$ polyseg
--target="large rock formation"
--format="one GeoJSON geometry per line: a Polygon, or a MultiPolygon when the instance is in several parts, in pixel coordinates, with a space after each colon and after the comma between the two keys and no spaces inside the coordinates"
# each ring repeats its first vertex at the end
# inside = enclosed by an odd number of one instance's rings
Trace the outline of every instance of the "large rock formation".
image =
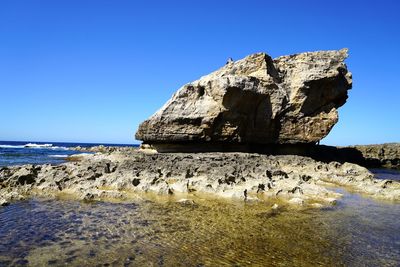
{"type": "Polygon", "coordinates": [[[347,91],[352,87],[352,79],[344,61],[348,55],[346,48],[338,51],[325,51],[311,52],[279,57],[274,59],[264,53],[257,53],[235,62],[231,61],[220,69],[180,88],[166,104],[152,116],[141,124],[136,134],[136,139],[152,144],[184,144],[192,142],[198,143],[241,144],[301,144],[317,142],[327,135],[338,120],[337,108],[341,106],[347,101],[347,91]]]}

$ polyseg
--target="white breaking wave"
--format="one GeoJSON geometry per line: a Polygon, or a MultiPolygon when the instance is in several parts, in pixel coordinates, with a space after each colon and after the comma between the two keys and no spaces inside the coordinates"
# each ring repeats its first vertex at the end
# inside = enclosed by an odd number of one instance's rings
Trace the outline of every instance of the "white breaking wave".
{"type": "Polygon", "coordinates": [[[44,149],[61,150],[68,150],[68,148],[66,147],[54,146],[51,144],[40,144],[32,143],[28,143],[24,145],[0,145],[0,148],[22,148],[39,149],[44,149]]]}
{"type": "Polygon", "coordinates": [[[67,147],[53,146],[53,144],[41,144],[29,143],[24,145],[25,148],[37,148],[44,149],[61,150],[68,150],[68,148],[67,147]]]}
{"type": "Polygon", "coordinates": [[[48,147],[49,149],[56,150],[70,150],[66,147],[52,146],[53,147],[48,147]]]}
{"type": "Polygon", "coordinates": [[[25,144],[24,147],[29,148],[49,148],[53,146],[52,144],[43,144],[27,143],[29,144],[25,144]]]}
{"type": "Polygon", "coordinates": [[[0,145],[0,148],[24,148],[24,146],[22,145],[0,145]]]}
{"type": "Polygon", "coordinates": [[[49,157],[60,158],[65,158],[69,156],[67,155],[49,155],[49,157]]]}

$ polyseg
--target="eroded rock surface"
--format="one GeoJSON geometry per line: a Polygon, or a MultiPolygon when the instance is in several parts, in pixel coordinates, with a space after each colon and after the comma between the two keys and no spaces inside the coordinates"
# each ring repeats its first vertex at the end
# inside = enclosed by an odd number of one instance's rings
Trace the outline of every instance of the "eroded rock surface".
{"type": "Polygon", "coordinates": [[[273,59],[265,53],[257,53],[235,62],[229,62],[222,68],[193,82],[187,84],[180,88],[166,104],[152,116],[141,124],[136,134],[136,139],[142,140],[146,143],[211,143],[216,142],[220,143],[239,144],[249,143],[256,144],[284,144],[315,143],[327,135],[338,120],[337,108],[343,105],[347,98],[347,91],[352,87],[352,79],[344,61],[347,56],[347,48],[337,51],[324,51],[312,52],[280,57],[273,59]]]}
{"type": "Polygon", "coordinates": [[[80,155],[82,159],[76,162],[70,162],[59,165],[26,165],[0,168],[0,203],[5,203],[32,195],[53,196],[68,194],[80,199],[91,200],[112,198],[122,200],[131,198],[143,193],[153,193],[163,195],[207,194],[212,196],[252,200],[267,200],[279,198],[296,205],[323,206],[333,204],[341,196],[327,185],[345,185],[356,191],[378,198],[392,200],[400,200],[400,182],[385,180],[376,180],[367,169],[351,163],[322,163],[306,157],[286,155],[277,156],[243,153],[201,153],[197,154],[179,153],[148,154],[135,149],[129,151],[80,155]]]}

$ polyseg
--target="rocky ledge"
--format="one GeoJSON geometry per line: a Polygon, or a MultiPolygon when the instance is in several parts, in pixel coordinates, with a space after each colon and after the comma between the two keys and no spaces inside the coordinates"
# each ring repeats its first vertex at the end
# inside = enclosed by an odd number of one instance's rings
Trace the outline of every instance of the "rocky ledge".
{"type": "Polygon", "coordinates": [[[235,198],[249,201],[258,200],[286,201],[289,203],[306,207],[320,207],[333,204],[341,196],[334,188],[339,185],[375,198],[397,201],[400,200],[400,182],[386,180],[376,180],[368,170],[355,164],[334,162],[324,163],[306,157],[291,155],[267,155],[243,153],[200,153],[196,154],[186,153],[150,153],[140,150],[126,148],[120,151],[81,155],[79,161],[68,162],[60,165],[28,165],[0,168],[0,203],[4,205],[11,201],[31,196],[70,196],[84,200],[105,200],[109,199],[124,200],[140,197],[153,193],[162,195],[186,198],[202,194],[217,197],[235,198]]]}
{"type": "Polygon", "coordinates": [[[387,144],[365,145],[360,145],[348,147],[358,151],[362,155],[362,159],[357,163],[371,167],[382,167],[389,168],[400,169],[400,143],[385,143],[387,144]]]}

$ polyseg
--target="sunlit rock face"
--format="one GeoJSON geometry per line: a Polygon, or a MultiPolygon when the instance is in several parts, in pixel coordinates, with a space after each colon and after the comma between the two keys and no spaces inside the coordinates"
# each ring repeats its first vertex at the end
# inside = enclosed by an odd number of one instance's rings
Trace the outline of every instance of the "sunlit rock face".
{"type": "Polygon", "coordinates": [[[265,53],[256,53],[237,61],[230,61],[220,69],[180,88],[162,108],[140,125],[135,138],[150,144],[198,143],[241,144],[304,144],[317,142],[326,136],[338,120],[337,108],[343,105],[348,97],[347,92],[352,86],[352,78],[344,61],[348,55],[346,48],[341,50],[310,52],[280,57],[273,59],[265,53]]]}

